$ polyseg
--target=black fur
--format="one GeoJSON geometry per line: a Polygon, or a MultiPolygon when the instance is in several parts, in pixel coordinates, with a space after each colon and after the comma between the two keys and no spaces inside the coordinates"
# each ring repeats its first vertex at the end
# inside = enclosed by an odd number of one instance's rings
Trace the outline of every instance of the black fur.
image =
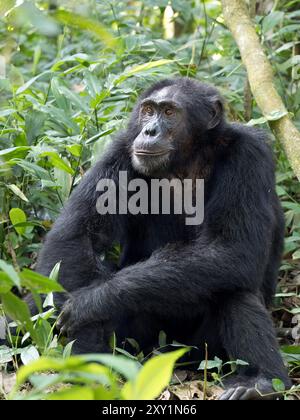
{"type": "MultiPolygon", "coordinates": [[[[120,215],[100,216],[96,211],[96,183],[102,178],[118,179],[119,170],[127,170],[129,178],[142,177],[131,165],[131,146],[141,129],[139,125],[139,101],[134,110],[127,129],[114,140],[103,157],[85,176],[74,192],[48,236],[38,261],[38,271],[47,276],[57,261],[61,261],[60,281],[71,295],[65,306],[67,331],[71,338],[76,338],[75,351],[105,351],[107,337],[114,329],[120,342],[126,337],[134,337],[144,349],[155,344],[160,330],[165,330],[168,339],[198,346],[201,351],[208,342],[209,355],[246,360],[250,367],[243,370],[234,386],[241,384],[253,389],[254,382],[281,378],[288,387],[290,383],[280,356],[271,320],[266,308],[270,303],[275,290],[283,243],[284,219],[275,191],[273,158],[264,131],[226,122],[223,115],[221,98],[215,89],[187,78],[161,81],[144,93],[142,99],[167,86],[176,87],[187,115],[186,127],[192,140],[183,150],[176,150],[170,158],[168,169],[163,175],[205,178],[205,222],[199,226],[185,226],[183,217],[176,215],[120,215]],[[102,262],[99,255],[118,241],[123,249],[120,264],[115,271],[102,262]],[[207,129],[209,119],[214,115],[213,102],[219,104],[219,123],[212,129],[207,129]]],[[[144,179],[149,182],[151,176],[143,175],[144,179]]],[[[262,390],[267,391],[268,387],[263,385],[262,390]]]]}

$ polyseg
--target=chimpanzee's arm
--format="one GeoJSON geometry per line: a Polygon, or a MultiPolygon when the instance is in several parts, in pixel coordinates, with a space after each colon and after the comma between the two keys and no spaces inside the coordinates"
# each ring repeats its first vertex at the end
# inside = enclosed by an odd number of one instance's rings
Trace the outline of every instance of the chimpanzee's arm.
{"type": "Polygon", "coordinates": [[[95,167],[86,174],[81,182],[72,195],[47,237],[39,256],[37,266],[37,271],[45,275],[49,275],[56,263],[61,262],[59,274],[59,281],[64,286],[67,291],[74,291],[80,287],[87,286],[97,279],[98,283],[109,278],[110,273],[108,269],[101,263],[99,254],[109,246],[110,246],[113,240],[113,232],[110,223],[109,217],[101,216],[96,212],[96,202],[97,196],[96,187],[97,183],[104,175],[105,170],[101,161],[95,167]],[[95,246],[97,249],[97,254],[95,251],[95,246]]]}

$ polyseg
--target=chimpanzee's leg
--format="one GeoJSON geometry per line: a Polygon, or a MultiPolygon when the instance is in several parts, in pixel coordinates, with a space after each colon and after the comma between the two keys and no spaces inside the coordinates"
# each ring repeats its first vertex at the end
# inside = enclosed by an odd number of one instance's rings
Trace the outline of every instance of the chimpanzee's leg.
{"type": "Polygon", "coordinates": [[[291,384],[280,354],[272,322],[266,309],[260,298],[253,294],[249,293],[240,293],[226,298],[220,310],[220,328],[221,340],[224,348],[229,357],[233,360],[240,359],[250,364],[240,369],[237,377],[231,379],[231,384],[221,397],[221,399],[258,399],[262,398],[255,388],[256,387],[260,390],[261,394],[268,394],[274,392],[272,385],[272,379],[277,378],[281,379],[288,388],[291,384]]]}

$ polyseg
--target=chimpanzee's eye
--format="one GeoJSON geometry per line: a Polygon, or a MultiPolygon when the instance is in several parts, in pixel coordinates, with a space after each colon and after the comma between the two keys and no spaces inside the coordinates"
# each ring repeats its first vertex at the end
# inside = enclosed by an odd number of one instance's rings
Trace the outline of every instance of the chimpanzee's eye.
{"type": "Polygon", "coordinates": [[[165,110],[165,114],[168,116],[172,116],[174,114],[174,110],[171,108],[166,108],[165,110]]]}
{"type": "Polygon", "coordinates": [[[152,106],[150,105],[145,105],[147,106],[144,106],[142,111],[144,112],[142,113],[152,116],[154,114],[154,110],[152,106]]]}

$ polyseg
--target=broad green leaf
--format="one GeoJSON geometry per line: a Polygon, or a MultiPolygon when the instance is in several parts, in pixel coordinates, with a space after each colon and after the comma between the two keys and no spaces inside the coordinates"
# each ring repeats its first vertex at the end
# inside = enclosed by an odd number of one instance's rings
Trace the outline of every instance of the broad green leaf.
{"type": "Polygon", "coordinates": [[[281,392],[285,391],[285,386],[281,379],[275,378],[277,379],[272,379],[272,383],[273,389],[277,392],[281,392]]]}
{"type": "Polygon", "coordinates": [[[0,365],[3,364],[3,365],[12,361],[13,360],[13,356],[18,352],[13,349],[12,349],[7,346],[0,346],[0,365]]]}
{"type": "Polygon", "coordinates": [[[270,13],[265,17],[264,16],[262,27],[264,32],[266,32],[270,31],[277,25],[281,23],[284,17],[284,12],[280,11],[274,11],[270,13]]]}
{"type": "Polygon", "coordinates": [[[38,359],[40,356],[38,350],[32,345],[22,349],[20,355],[22,362],[25,365],[27,365],[33,361],[38,359]]]}
{"type": "Polygon", "coordinates": [[[70,109],[70,104],[66,97],[63,94],[60,89],[61,85],[61,83],[59,79],[57,78],[52,78],[51,83],[51,89],[56,102],[58,107],[63,109],[68,112],[71,108],[70,109]]]}
{"type": "Polygon", "coordinates": [[[72,155],[76,157],[80,157],[81,155],[82,149],[82,145],[76,144],[68,146],[66,148],[72,155]]]}
{"type": "Polygon", "coordinates": [[[28,110],[25,116],[25,131],[26,135],[27,143],[31,145],[32,143],[36,141],[37,137],[43,134],[44,134],[44,125],[47,118],[48,117],[46,113],[35,110],[31,112],[29,111],[28,110]]]}
{"type": "Polygon", "coordinates": [[[74,26],[83,30],[87,30],[95,35],[106,44],[111,48],[116,45],[116,40],[110,32],[106,29],[107,28],[98,21],[64,10],[58,10],[54,15],[57,20],[62,23],[66,25],[74,26]]]}
{"type": "Polygon", "coordinates": [[[19,208],[12,208],[9,212],[9,216],[12,223],[14,227],[18,234],[23,235],[26,233],[26,227],[18,227],[17,225],[20,223],[25,223],[27,220],[27,218],[23,210],[19,208]]]}
{"type": "Polygon", "coordinates": [[[22,93],[28,89],[35,81],[43,77],[44,76],[52,73],[52,71],[48,70],[45,71],[27,81],[25,84],[18,88],[18,89],[16,92],[17,96],[18,95],[22,93]]]}
{"type": "Polygon", "coordinates": [[[74,92],[70,90],[65,86],[61,84],[57,84],[57,90],[59,93],[61,98],[65,98],[64,99],[67,105],[66,109],[63,105],[62,108],[66,110],[70,108],[69,104],[71,103],[73,104],[75,109],[77,110],[81,110],[86,113],[88,114],[89,110],[88,106],[85,103],[85,98],[80,96],[74,92]]]}
{"type": "Polygon", "coordinates": [[[5,261],[1,260],[0,261],[0,269],[10,278],[14,285],[18,287],[19,289],[21,286],[21,281],[19,275],[12,266],[6,263],[5,261]]]}
{"type": "Polygon", "coordinates": [[[17,146],[19,147],[14,147],[6,149],[0,150],[0,159],[2,159],[2,158],[6,161],[7,161],[11,159],[22,158],[26,156],[31,148],[27,146],[17,146]]]}
{"type": "Polygon", "coordinates": [[[65,347],[63,353],[63,358],[67,358],[71,356],[72,349],[73,345],[74,344],[76,340],[72,340],[74,341],[70,341],[65,347]]]}
{"type": "Polygon", "coordinates": [[[299,354],[300,356],[300,345],[286,345],[281,347],[281,351],[288,354],[299,354]]]}
{"type": "Polygon", "coordinates": [[[17,323],[20,324],[23,329],[30,332],[34,337],[34,331],[32,322],[30,318],[30,313],[27,304],[21,299],[9,291],[8,293],[1,295],[2,304],[4,309],[4,312],[17,323]]]}
{"type": "Polygon", "coordinates": [[[16,87],[19,86],[23,85],[24,81],[23,76],[20,70],[16,67],[12,65],[11,64],[10,69],[8,75],[8,77],[12,85],[16,87]]]}
{"type": "Polygon", "coordinates": [[[50,175],[49,174],[45,169],[38,165],[28,161],[21,159],[14,159],[14,163],[21,167],[27,172],[33,175],[37,178],[42,180],[46,180],[50,181],[51,179],[50,175]]]}
{"type": "Polygon", "coordinates": [[[100,365],[95,363],[86,364],[83,356],[73,356],[64,360],[63,358],[57,359],[59,358],[42,357],[28,365],[20,368],[17,374],[17,385],[21,385],[23,383],[27,380],[29,376],[36,373],[41,372],[52,370],[56,372],[76,372],[86,376],[86,379],[92,376],[94,381],[99,381],[108,384],[111,382],[111,376],[109,368],[100,365]]]}
{"type": "Polygon", "coordinates": [[[64,292],[63,286],[56,281],[48,278],[36,272],[32,271],[28,269],[24,269],[20,275],[22,280],[22,285],[27,288],[36,293],[64,292]]]}
{"type": "Polygon", "coordinates": [[[85,400],[94,400],[94,390],[92,387],[82,386],[73,386],[68,389],[63,389],[59,391],[53,393],[49,393],[46,397],[47,400],[72,400],[76,401],[85,400]]]}
{"type": "Polygon", "coordinates": [[[201,362],[198,369],[200,370],[204,370],[206,369],[208,370],[217,368],[218,370],[222,365],[222,360],[216,357],[214,360],[205,360],[201,361],[201,362]]]}
{"type": "Polygon", "coordinates": [[[117,356],[110,354],[93,354],[89,355],[82,355],[83,359],[87,362],[91,362],[92,361],[97,362],[103,364],[119,373],[126,378],[130,380],[134,379],[137,375],[140,367],[140,364],[136,361],[127,358],[123,356],[117,356]]]}
{"type": "Polygon", "coordinates": [[[48,36],[54,36],[58,34],[59,28],[56,22],[51,17],[44,13],[34,4],[35,2],[28,1],[24,1],[15,9],[14,18],[16,26],[21,26],[26,25],[30,22],[33,27],[41,34],[48,36]]]}
{"type": "Polygon", "coordinates": [[[66,56],[59,60],[55,62],[51,68],[51,69],[53,72],[57,72],[61,67],[67,63],[70,64],[70,62],[78,62],[82,64],[89,62],[89,57],[87,54],[81,53],[77,53],[75,54],[66,56]]]}
{"type": "Polygon", "coordinates": [[[74,175],[74,170],[55,152],[44,152],[39,155],[42,157],[47,156],[53,166],[66,172],[72,175],[74,175]]]}
{"type": "Polygon", "coordinates": [[[0,294],[2,293],[6,293],[11,290],[11,289],[14,284],[10,277],[9,276],[6,272],[0,272],[0,294]]]}
{"type": "Polygon", "coordinates": [[[173,352],[164,354],[154,357],[148,361],[146,363],[140,371],[136,379],[125,384],[121,393],[123,398],[127,400],[150,400],[156,398],[170,382],[175,362],[186,353],[187,349],[181,349],[173,352]]]}
{"type": "Polygon", "coordinates": [[[16,112],[18,111],[16,109],[12,109],[6,108],[8,109],[4,109],[0,111],[0,118],[5,117],[6,117],[15,113],[16,112]]]}

